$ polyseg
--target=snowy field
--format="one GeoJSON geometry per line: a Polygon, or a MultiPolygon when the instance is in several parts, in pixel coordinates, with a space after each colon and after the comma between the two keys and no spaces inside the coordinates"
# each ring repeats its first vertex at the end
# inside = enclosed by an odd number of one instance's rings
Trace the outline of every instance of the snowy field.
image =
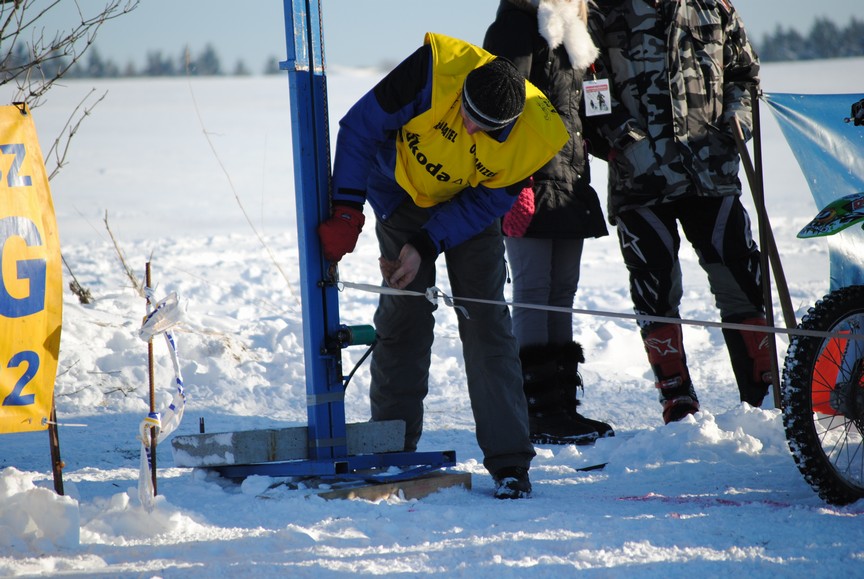
{"type": "MultiPolygon", "coordinates": [[[[67,165],[52,183],[64,257],[78,281],[92,292],[96,302],[84,306],[65,288],[63,331],[56,391],[66,497],[53,494],[47,433],[3,435],[0,444],[0,576],[129,577],[320,577],[431,574],[472,577],[603,577],[854,576],[864,568],[864,503],[838,508],[825,505],[802,479],[787,448],[779,411],[741,406],[720,331],[712,327],[684,326],[685,343],[703,412],[665,427],[634,321],[580,314],[574,329],[586,352],[584,414],[613,423],[618,436],[591,447],[539,446],[531,471],[535,492],[529,501],[496,501],[475,440],[453,310],[440,306],[422,450],[456,450],[457,470],[473,474],[473,490],[448,489],[419,500],[326,501],[302,491],[267,489],[274,480],[255,476],[238,485],[173,465],[169,443],[158,447],[160,497],[152,513],[138,503],[138,425],[148,412],[146,344],[135,336],[146,308],[123,271],[104,220],[140,279],[150,260],[159,298],[175,290],[187,308],[177,339],[188,402],[180,434],[196,433],[202,417],[209,432],[306,425],[305,391],[288,84],[284,77],[233,79],[75,81],[56,88],[33,114],[45,152],[78,102],[92,89],[105,96],[75,136],[67,165]],[[608,461],[604,471],[578,472],[578,467],[608,461]]],[[[794,236],[816,211],[803,177],[767,106],[762,107],[765,183],[769,213],[799,318],[827,289],[827,248],[824,241],[799,241],[794,236]]],[[[625,273],[613,236],[587,242],[576,309],[631,313],[625,273]]],[[[862,92],[863,59],[764,66],[765,92],[862,92]]],[[[331,69],[328,76],[332,128],[350,104],[377,80],[376,72],[331,69]]],[[[685,272],[684,319],[718,320],[704,276],[690,250],[682,252],[685,272]]],[[[367,227],[357,250],[340,265],[343,281],[379,283],[373,227],[367,227]]],[[[339,296],[342,319],[348,325],[371,323],[377,295],[348,289],[339,296]]],[[[348,423],[368,420],[368,365],[363,365],[350,384],[345,402],[348,423]]],[[[156,342],[159,409],[172,395],[170,363],[160,340],[156,342]]],[[[595,186],[605,193],[605,166],[594,160],[595,186]]],[[[363,347],[346,349],[344,365],[350,369],[363,353],[363,347]]],[[[438,286],[449,290],[443,265],[438,286]]],[[[786,339],[777,340],[782,362],[786,339]]]]}

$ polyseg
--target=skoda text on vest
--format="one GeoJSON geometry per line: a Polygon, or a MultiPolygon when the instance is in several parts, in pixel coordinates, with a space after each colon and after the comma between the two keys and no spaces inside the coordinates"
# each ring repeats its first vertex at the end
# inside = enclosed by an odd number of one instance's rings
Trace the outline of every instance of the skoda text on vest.
{"type": "Polygon", "coordinates": [[[418,134],[414,133],[406,132],[406,141],[410,148],[411,153],[420,164],[425,165],[426,170],[439,181],[446,182],[450,180],[450,175],[445,172],[439,172],[443,165],[440,163],[434,163],[428,160],[425,154],[419,150],[420,139],[418,134]]]}

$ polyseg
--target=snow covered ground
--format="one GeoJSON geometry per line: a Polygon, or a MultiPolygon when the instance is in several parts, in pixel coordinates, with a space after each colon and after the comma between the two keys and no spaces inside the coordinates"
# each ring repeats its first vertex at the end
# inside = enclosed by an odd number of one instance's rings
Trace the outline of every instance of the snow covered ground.
{"type": "MultiPolygon", "coordinates": [[[[55,89],[33,115],[46,152],[74,106],[92,89],[107,94],[75,137],[67,165],[52,184],[64,256],[77,280],[91,291],[96,302],[83,306],[67,289],[56,395],[67,497],[54,495],[45,432],[0,436],[0,576],[229,577],[410,575],[562,577],[582,571],[593,577],[856,576],[864,564],[864,505],[826,506],[802,479],[787,448],[778,410],[741,406],[719,329],[685,326],[685,344],[704,411],[695,417],[664,427],[644,353],[633,321],[593,315],[578,315],[575,330],[586,351],[584,414],[613,423],[618,436],[591,447],[539,447],[531,472],[535,493],[529,501],[496,501],[482,464],[465,387],[454,311],[440,306],[422,450],[456,450],[459,471],[473,474],[473,490],[448,489],[419,500],[327,501],[297,490],[267,489],[274,480],[255,476],[236,486],[198,471],[174,467],[169,444],[159,446],[159,498],[151,513],[138,503],[138,425],[148,412],[146,345],[135,336],[146,307],[124,273],[104,220],[140,279],[149,259],[159,298],[175,290],[186,305],[185,323],[176,334],[189,403],[179,433],[196,433],[202,417],[209,432],[306,425],[300,293],[287,79],[277,78],[77,81],[55,89]],[[578,472],[577,467],[608,461],[604,471],[578,472]]],[[[763,106],[765,183],[769,213],[799,317],[827,288],[827,249],[823,241],[797,241],[795,233],[816,211],[804,179],[767,108],[763,106]]],[[[613,236],[587,242],[576,308],[631,313],[624,270],[613,236]]],[[[861,92],[862,59],[764,66],[765,92],[861,92]]],[[[370,71],[329,70],[331,126],[378,77],[370,71]]],[[[717,321],[713,300],[692,252],[685,250],[684,318],[717,321]]],[[[356,252],[345,259],[340,270],[344,281],[378,283],[374,233],[368,227],[356,252]]],[[[348,289],[339,298],[345,324],[370,324],[377,295],[348,289]]],[[[345,407],[349,423],[368,420],[368,368],[364,364],[349,386],[345,407]]],[[[160,341],[156,342],[159,409],[172,395],[170,363],[160,341]]],[[[594,160],[595,187],[605,192],[605,166],[594,160]]],[[[364,348],[349,348],[344,355],[347,369],[359,359],[364,348]]],[[[443,265],[439,287],[448,291],[443,265]]]]}

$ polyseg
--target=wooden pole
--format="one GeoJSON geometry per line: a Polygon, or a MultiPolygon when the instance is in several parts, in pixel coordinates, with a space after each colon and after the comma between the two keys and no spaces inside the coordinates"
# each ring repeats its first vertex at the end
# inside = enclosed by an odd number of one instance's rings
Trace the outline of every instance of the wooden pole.
{"type": "MultiPolygon", "coordinates": [[[[155,413],[155,390],[154,367],[154,354],[152,336],[148,341],[148,367],[149,389],[149,409],[151,414],[155,413]]],[[[156,455],[158,434],[155,428],[151,426],[150,431],[150,444],[151,474],[154,496],[158,494],[157,487],[157,464],[156,455]]],[[[146,286],[148,290],[152,288],[151,279],[151,264],[148,260],[146,264],[146,286]]],[[[148,297],[147,302],[147,314],[149,314],[151,305],[148,297]]]]}
{"type": "MultiPolygon", "coordinates": [[[[755,92],[755,87],[751,87],[751,99],[753,103],[754,119],[754,148],[760,161],[759,167],[754,167],[744,141],[743,131],[738,119],[734,119],[733,135],[749,182],[757,213],[760,240],[763,295],[765,305],[767,322],[772,328],[774,324],[773,301],[771,287],[771,271],[773,271],[786,328],[795,328],[797,324],[786,280],[766,209],[762,176],[761,157],[761,135],[758,112],[758,96],[755,92]]],[[[771,351],[773,394],[775,408],[781,408],[782,400],[780,393],[780,369],[777,358],[776,336],[772,335],[769,342],[771,351]]]]}
{"type": "Polygon", "coordinates": [[[60,455],[59,436],[57,425],[56,408],[52,399],[52,406],[48,428],[50,452],[55,492],[59,495],[64,495],[64,486],[62,478],[62,470],[65,465],[62,460],[60,455]]]}

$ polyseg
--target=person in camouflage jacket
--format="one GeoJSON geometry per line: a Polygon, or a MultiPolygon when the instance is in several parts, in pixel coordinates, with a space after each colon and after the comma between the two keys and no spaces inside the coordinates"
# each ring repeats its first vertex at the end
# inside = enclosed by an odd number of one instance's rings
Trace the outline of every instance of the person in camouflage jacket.
{"type": "MultiPolygon", "coordinates": [[[[751,235],[749,216],[740,201],[739,159],[733,132],[737,118],[747,139],[752,127],[750,87],[758,85],[759,63],[741,20],[729,0],[596,0],[596,9],[590,12],[590,27],[601,54],[600,61],[611,86],[611,114],[599,117],[600,129],[611,149],[608,160],[608,217],[617,227],[620,247],[630,275],[630,291],[636,313],[677,318],[683,292],[680,266],[678,222],[698,255],[724,322],[765,326],[759,251],[751,235]]],[[[666,424],[698,411],[700,406],[688,372],[680,323],[639,322],[642,337],[655,378],[666,424]]],[[[771,362],[767,333],[723,329],[741,400],[759,407],[771,382],[771,362]]]]}

